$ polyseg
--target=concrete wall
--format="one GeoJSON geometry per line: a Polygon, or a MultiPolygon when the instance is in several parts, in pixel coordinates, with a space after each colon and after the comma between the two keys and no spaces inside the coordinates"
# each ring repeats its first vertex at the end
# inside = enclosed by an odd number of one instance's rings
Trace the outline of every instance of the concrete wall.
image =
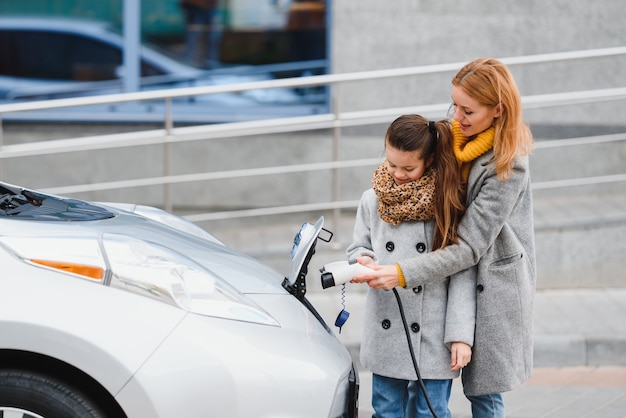
{"type": "MultiPolygon", "coordinates": [[[[626,273],[624,260],[626,225],[626,189],[623,182],[535,191],[535,226],[538,268],[538,289],[626,287],[626,273]]],[[[343,258],[351,237],[355,214],[354,209],[342,211],[338,224],[331,211],[201,222],[200,226],[212,232],[230,246],[253,256],[282,272],[288,271],[288,255],[292,239],[303,221],[315,221],[321,215],[326,216],[326,227],[336,234],[331,244],[320,243],[311,267],[312,276],[309,285],[312,291],[320,290],[316,273],[323,264],[343,258]]],[[[325,202],[332,201],[332,180],[330,172],[315,172],[180,184],[174,187],[175,212],[182,215],[201,212],[325,202]]],[[[301,164],[331,160],[331,132],[313,132],[175,144],[173,166],[176,174],[243,169],[285,164],[301,164]]],[[[4,166],[3,181],[36,188],[162,175],[163,152],[161,147],[152,146],[123,149],[50,155],[8,160],[4,166]]],[[[538,141],[538,147],[531,157],[531,172],[534,183],[574,178],[623,174],[626,157],[626,141],[621,141],[554,148],[541,148],[543,141],[538,141]]],[[[120,201],[162,206],[163,188],[156,186],[76,194],[72,197],[104,201],[120,201]]],[[[378,134],[351,134],[343,138],[340,149],[341,158],[350,159],[382,157],[382,125],[378,134]]],[[[42,140],[49,136],[69,137],[83,133],[83,126],[8,127],[5,139],[13,143],[26,139],[42,140]]],[[[362,192],[370,186],[372,166],[341,170],[341,201],[358,200],[362,192]]],[[[88,131],[95,134],[99,129],[91,126],[88,131]]]]}
{"type": "MultiPolygon", "coordinates": [[[[333,136],[330,130],[317,131],[207,140],[172,144],[172,175],[180,175],[207,172],[216,172],[332,161],[333,136]]],[[[67,185],[84,184],[161,176],[165,174],[163,146],[152,145],[90,152],[75,152],[9,159],[2,162],[2,180],[34,188],[49,188],[67,185]]],[[[330,170],[298,173],[266,175],[229,179],[175,184],[172,188],[175,209],[186,212],[231,210],[326,202],[333,200],[333,178],[330,170]]],[[[533,182],[541,182],[624,173],[624,162],[626,158],[626,141],[540,149],[543,139],[537,139],[538,146],[531,158],[533,182]]],[[[113,126],[90,126],[87,130],[82,125],[40,125],[36,128],[26,125],[8,125],[5,130],[5,140],[8,144],[57,138],[68,138],[91,134],[110,132],[113,126]]],[[[367,129],[368,133],[345,132],[340,141],[339,158],[343,160],[383,159],[383,139],[386,126],[376,125],[367,129]]],[[[163,207],[163,186],[151,186],[79,193],[72,196],[91,200],[135,202],[163,207]]],[[[370,186],[374,165],[340,170],[340,201],[358,200],[362,192],[370,186]]],[[[536,191],[536,197],[576,196],[582,194],[593,196],[625,192],[623,182],[601,185],[536,191]]]]}
{"type": "MultiPolygon", "coordinates": [[[[466,2],[451,0],[431,2],[416,0],[334,0],[332,4],[333,27],[331,47],[332,69],[336,73],[469,61],[478,57],[490,56],[496,58],[619,46],[626,45],[626,9],[622,0],[553,0],[549,1],[537,0],[511,1],[489,0],[466,2]]],[[[625,86],[626,57],[546,64],[537,64],[511,68],[523,95],[625,86]]],[[[341,108],[345,110],[373,108],[381,105],[402,106],[449,101],[451,74],[356,84],[341,90],[341,108]]],[[[623,124],[626,102],[527,112],[526,117],[530,124],[623,124]]]]}

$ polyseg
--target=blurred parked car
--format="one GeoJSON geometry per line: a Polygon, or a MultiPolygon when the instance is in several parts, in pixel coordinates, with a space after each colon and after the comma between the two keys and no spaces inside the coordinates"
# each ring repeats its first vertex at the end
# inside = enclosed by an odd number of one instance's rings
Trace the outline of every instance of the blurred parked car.
{"type": "MultiPolygon", "coordinates": [[[[124,87],[122,80],[125,72],[123,62],[124,38],[104,22],[69,19],[34,17],[0,17],[0,102],[55,99],[70,97],[121,93],[124,87]]],[[[201,113],[201,120],[211,121],[211,112],[215,113],[214,121],[227,121],[233,118],[229,113],[236,113],[234,120],[242,119],[241,114],[254,118],[270,115],[285,116],[318,113],[318,108],[325,105],[325,95],[318,94],[305,96],[299,90],[285,89],[258,90],[202,96],[180,100],[176,104],[175,112],[187,114],[201,113]],[[197,109],[196,103],[201,103],[204,107],[197,109]]],[[[257,68],[253,66],[234,66],[208,70],[199,69],[181,62],[176,58],[146,46],[139,47],[140,70],[140,90],[242,83],[274,79],[277,73],[265,68],[289,68],[289,65],[257,68]]],[[[163,115],[163,103],[155,102],[142,107],[120,105],[112,110],[110,106],[104,107],[101,112],[115,113],[124,118],[136,113],[139,119],[146,113],[152,112],[163,115]]],[[[105,120],[109,116],[100,116],[96,120],[105,120]]],[[[115,114],[110,119],[115,120],[115,114]]]]}
{"type": "MultiPolygon", "coordinates": [[[[0,98],[18,98],[22,96],[39,94],[43,96],[58,91],[96,88],[101,81],[119,81],[123,74],[123,56],[124,40],[122,36],[112,30],[109,25],[101,22],[69,19],[34,17],[0,17],[0,98]]],[[[192,79],[202,76],[202,70],[181,63],[170,57],[147,47],[140,47],[140,77],[175,76],[181,79],[192,79]]]]}
{"type": "Polygon", "coordinates": [[[62,198],[0,182],[0,296],[0,417],[133,417],[333,417],[357,417],[358,378],[348,353],[304,295],[307,267],[324,224],[321,217],[315,224],[305,223],[293,241],[291,272],[284,276],[250,258],[223,245],[217,238],[182,218],[154,208],[129,204],[105,204],[62,198]]]}

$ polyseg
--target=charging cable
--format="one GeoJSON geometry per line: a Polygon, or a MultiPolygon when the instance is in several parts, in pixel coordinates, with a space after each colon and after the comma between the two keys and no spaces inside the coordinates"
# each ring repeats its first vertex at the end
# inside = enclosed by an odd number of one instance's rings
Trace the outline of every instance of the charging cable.
{"type": "MultiPolygon", "coordinates": [[[[324,265],[320,270],[322,288],[324,289],[342,284],[342,306],[343,308],[337,317],[335,324],[339,329],[339,333],[341,333],[341,328],[348,319],[349,314],[345,309],[345,284],[351,280],[355,275],[371,272],[369,268],[360,264],[355,260],[341,261],[335,262],[324,265]]],[[[400,297],[395,287],[393,290],[399,309],[407,340],[412,362],[417,376],[417,381],[426,400],[429,409],[434,418],[438,418],[432,405],[421,377],[413,348],[409,329],[404,312],[400,297]]]]}
{"type": "Polygon", "coordinates": [[[415,356],[411,340],[409,329],[404,312],[400,297],[395,287],[393,291],[398,304],[399,309],[404,328],[413,365],[417,376],[417,380],[420,387],[427,403],[429,409],[434,418],[438,418],[435,412],[428,395],[424,384],[420,374],[418,365],[415,356]]]}

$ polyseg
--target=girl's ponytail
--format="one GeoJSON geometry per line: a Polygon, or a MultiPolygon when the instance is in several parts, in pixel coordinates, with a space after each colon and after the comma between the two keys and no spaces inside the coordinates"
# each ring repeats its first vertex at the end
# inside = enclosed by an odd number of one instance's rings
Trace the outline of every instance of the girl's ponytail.
{"type": "Polygon", "coordinates": [[[450,120],[441,120],[436,122],[429,121],[428,126],[434,142],[434,152],[433,165],[437,172],[435,204],[435,217],[436,225],[433,243],[433,250],[439,249],[451,244],[458,243],[457,235],[459,222],[464,211],[465,191],[461,179],[460,168],[453,150],[453,139],[450,120]]]}

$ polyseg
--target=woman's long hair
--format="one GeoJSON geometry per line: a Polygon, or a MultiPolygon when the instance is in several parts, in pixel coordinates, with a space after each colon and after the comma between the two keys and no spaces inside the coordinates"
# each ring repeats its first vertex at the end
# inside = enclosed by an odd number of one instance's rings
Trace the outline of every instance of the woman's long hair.
{"type": "Polygon", "coordinates": [[[483,105],[491,107],[501,106],[501,114],[492,122],[495,128],[494,155],[496,171],[499,179],[503,180],[508,178],[512,172],[514,161],[517,156],[529,155],[532,151],[533,142],[530,130],[523,119],[521,97],[513,77],[506,65],[494,58],[479,58],[465,65],[452,80],[452,85],[459,87],[468,95],[483,105]]]}
{"type": "Polygon", "coordinates": [[[457,231],[459,222],[464,210],[464,203],[465,196],[459,166],[452,147],[453,141],[450,121],[446,120],[431,122],[419,115],[404,115],[397,118],[389,127],[386,134],[386,144],[401,151],[418,151],[423,160],[427,161],[432,157],[431,167],[436,170],[437,174],[435,197],[435,219],[436,225],[433,242],[433,250],[442,248],[450,244],[458,242],[457,231]]]}

